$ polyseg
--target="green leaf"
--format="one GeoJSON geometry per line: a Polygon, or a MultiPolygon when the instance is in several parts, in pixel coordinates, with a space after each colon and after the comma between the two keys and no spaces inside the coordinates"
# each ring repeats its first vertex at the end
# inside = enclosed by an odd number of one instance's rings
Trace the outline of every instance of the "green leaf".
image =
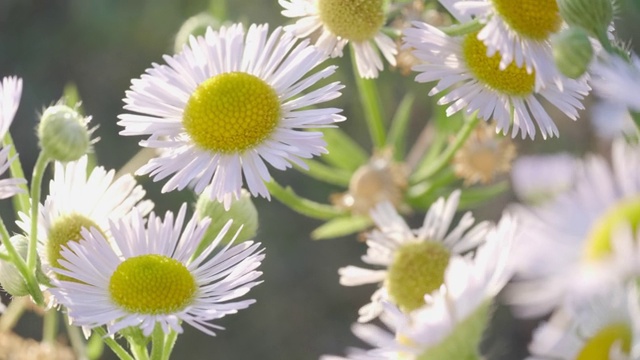
{"type": "Polygon", "coordinates": [[[311,236],[315,240],[321,240],[334,238],[348,235],[365,230],[373,224],[372,220],[368,217],[364,216],[349,216],[345,217],[341,217],[330,220],[312,231],[311,236]]]}
{"type": "Polygon", "coordinates": [[[406,146],[406,136],[408,125],[411,119],[411,111],[415,98],[415,96],[411,93],[407,93],[402,100],[397,109],[393,119],[392,120],[388,138],[387,141],[387,145],[393,146],[394,152],[394,158],[401,161],[404,157],[406,146]]]}
{"type": "Polygon", "coordinates": [[[329,153],[322,156],[322,159],[329,164],[342,169],[352,172],[367,162],[369,157],[366,151],[350,137],[339,128],[327,128],[322,129],[329,153]]]}

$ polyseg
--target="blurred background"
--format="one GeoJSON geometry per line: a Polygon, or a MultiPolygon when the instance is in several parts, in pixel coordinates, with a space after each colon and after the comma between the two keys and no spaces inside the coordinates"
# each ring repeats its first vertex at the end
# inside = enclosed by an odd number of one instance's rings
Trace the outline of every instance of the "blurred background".
{"type": "MultiPolygon", "coordinates": [[[[141,139],[118,136],[117,115],[122,113],[122,99],[133,78],[139,77],[152,62],[162,62],[161,55],[173,53],[175,35],[185,20],[194,15],[217,6],[215,1],[201,0],[0,0],[0,76],[17,75],[25,80],[22,100],[11,130],[26,173],[30,174],[38,152],[35,130],[39,112],[61,98],[64,86],[71,83],[77,86],[85,113],[93,116],[92,125],[99,126],[94,135],[101,139],[94,145],[98,163],[109,169],[119,169],[140,149],[136,143],[141,139]]],[[[278,360],[285,359],[316,359],[323,354],[343,354],[346,347],[363,345],[350,333],[350,325],[357,319],[357,309],[367,302],[375,288],[371,286],[348,288],[338,285],[337,268],[351,264],[358,265],[366,247],[353,236],[313,242],[308,234],[322,222],[303,217],[273,200],[255,199],[261,221],[257,239],[265,245],[267,257],[262,266],[264,282],[248,294],[258,302],[236,315],[226,317],[219,322],[227,330],[219,332],[217,337],[209,337],[187,326],[185,334],[178,339],[173,358],[229,360],[246,359],[278,360]]],[[[386,114],[391,117],[400,99],[408,88],[421,89],[412,113],[412,141],[429,119],[431,111],[427,97],[428,87],[414,83],[412,75],[402,76],[396,69],[382,73],[379,86],[386,114]]],[[[520,153],[569,151],[577,155],[599,148],[588,124],[586,112],[577,125],[566,119],[557,120],[562,140],[517,142],[520,153]]],[[[342,67],[333,78],[347,84],[342,96],[329,105],[342,108],[348,120],[340,126],[366,149],[371,147],[358,98],[353,85],[349,59],[332,60],[342,67]]],[[[227,2],[227,20],[246,23],[269,23],[272,28],[286,22],[276,0],[235,0],[227,2]]],[[[512,323],[507,310],[501,309],[495,320],[504,335],[497,341],[502,349],[495,358],[514,359],[522,354],[533,323],[512,323]]],[[[326,203],[331,193],[344,190],[311,180],[295,171],[272,174],[282,184],[291,185],[298,194],[326,203]]],[[[162,183],[155,184],[146,177],[139,177],[140,181],[156,204],[156,212],[176,211],[183,201],[193,202],[195,196],[188,192],[159,193],[162,183]]],[[[497,219],[512,195],[506,194],[474,212],[477,219],[497,219]]],[[[41,334],[40,318],[30,314],[23,318],[16,330],[22,336],[39,339],[41,334]]],[[[638,23],[622,27],[623,38],[628,38],[638,30],[638,23]]],[[[13,217],[9,201],[5,200],[0,209],[3,218],[13,217]]],[[[416,228],[421,222],[423,214],[416,214],[409,220],[416,228]]],[[[115,358],[106,349],[103,359],[115,358]]]]}

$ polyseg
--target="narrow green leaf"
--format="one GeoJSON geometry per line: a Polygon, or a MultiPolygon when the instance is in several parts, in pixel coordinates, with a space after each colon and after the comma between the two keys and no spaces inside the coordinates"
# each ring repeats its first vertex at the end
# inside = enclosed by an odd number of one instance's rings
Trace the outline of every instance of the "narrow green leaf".
{"type": "Polygon", "coordinates": [[[332,219],[346,214],[346,211],[338,209],[330,205],[319,203],[299,196],[289,187],[283,188],[273,180],[265,184],[271,195],[293,210],[309,217],[324,220],[332,219]]]}
{"type": "Polygon", "coordinates": [[[362,216],[349,216],[345,217],[340,217],[330,220],[312,231],[311,236],[313,240],[321,240],[334,238],[353,234],[365,230],[373,224],[372,220],[368,217],[362,216]]]}
{"type": "Polygon", "coordinates": [[[394,158],[401,161],[404,157],[406,149],[406,139],[407,129],[411,119],[411,112],[415,97],[412,93],[407,93],[403,98],[396,111],[391,123],[391,127],[389,132],[389,136],[387,140],[387,144],[393,146],[394,152],[394,158]]]}
{"type": "Polygon", "coordinates": [[[322,156],[322,160],[333,166],[352,172],[367,162],[369,157],[366,151],[350,137],[339,128],[327,128],[322,129],[329,153],[322,156]]]}

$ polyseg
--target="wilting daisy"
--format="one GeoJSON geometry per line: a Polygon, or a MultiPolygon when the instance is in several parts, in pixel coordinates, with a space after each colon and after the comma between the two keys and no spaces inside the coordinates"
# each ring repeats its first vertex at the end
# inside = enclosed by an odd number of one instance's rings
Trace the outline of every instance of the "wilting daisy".
{"type": "MultiPolygon", "coordinates": [[[[15,116],[21,96],[22,90],[22,79],[15,77],[5,77],[0,84],[0,141],[4,138],[15,116]]],[[[0,180],[0,199],[4,199],[25,191],[19,186],[26,183],[26,179],[20,179],[11,178],[0,180]]],[[[0,150],[0,175],[6,172],[14,158],[8,159],[10,147],[5,147],[0,150]]]]}
{"type": "Polygon", "coordinates": [[[525,67],[528,73],[534,73],[539,84],[546,85],[552,81],[558,82],[560,75],[555,66],[552,55],[551,36],[559,31],[563,23],[556,0],[530,0],[514,2],[507,0],[484,0],[474,1],[458,0],[451,6],[466,16],[473,15],[486,25],[477,34],[478,39],[484,43],[487,49],[487,56],[500,55],[500,69],[506,69],[512,62],[518,67],[525,67]]]}
{"type": "MultiPolygon", "coordinates": [[[[103,167],[95,167],[87,176],[87,157],[83,156],[79,161],[64,164],[55,162],[54,176],[49,185],[49,193],[44,202],[39,208],[39,213],[37,229],[38,251],[44,270],[51,275],[54,268],[59,266],[60,252],[62,248],[68,241],[79,241],[82,228],[94,228],[102,232],[108,237],[110,233],[109,220],[115,220],[129,215],[133,209],[137,208],[142,213],[148,213],[153,206],[152,202],[143,199],[145,192],[132,176],[126,175],[114,180],[115,170],[106,171],[103,167]]],[[[17,223],[27,236],[30,236],[32,219],[26,214],[20,212],[20,219],[17,223]]]]}
{"type": "Polygon", "coordinates": [[[370,324],[355,324],[353,330],[356,335],[375,347],[367,351],[352,351],[348,359],[469,359],[478,358],[477,350],[489,317],[491,302],[511,277],[513,269],[510,259],[512,243],[517,235],[516,224],[511,216],[505,215],[498,225],[487,234],[485,243],[479,246],[474,257],[453,256],[446,270],[442,287],[430,294],[425,294],[425,304],[411,313],[402,312],[393,305],[385,304],[383,319],[391,332],[370,324]]]}
{"type": "Polygon", "coordinates": [[[418,82],[438,82],[434,88],[429,92],[430,96],[452,89],[437,101],[439,105],[451,104],[445,112],[450,115],[464,109],[466,114],[471,114],[477,111],[479,117],[487,121],[494,119],[497,124],[497,129],[506,134],[511,127],[513,138],[520,132],[523,138],[527,136],[533,138],[536,133],[534,122],[538,124],[543,137],[558,136],[558,129],[538,98],[540,96],[574,120],[578,118],[578,110],[583,108],[581,101],[590,89],[585,82],[568,79],[563,80],[562,89],[555,84],[542,87],[536,79],[535,70],[531,73],[525,68],[512,63],[504,69],[500,69],[501,54],[487,56],[487,46],[477,38],[477,32],[460,37],[451,37],[436,28],[425,23],[413,22],[414,27],[404,30],[406,46],[415,48],[414,54],[423,62],[413,68],[420,73],[415,77],[418,82]]]}
{"type": "Polygon", "coordinates": [[[214,254],[214,250],[231,225],[230,220],[216,238],[200,255],[194,256],[210,222],[209,218],[199,221],[193,216],[182,231],[187,206],[183,204],[175,219],[171,212],[166,213],[164,220],[151,213],[147,222],[137,210],[131,216],[112,223],[113,245],[98,228],[83,229],[81,242],[70,242],[62,250],[61,267],[54,270],[68,280],[55,280],[51,291],[68,310],[72,323],[91,328],[106,325],[110,335],[130,326],[139,327],[147,337],[158,323],[166,334],[170,330],[182,333],[181,320],[208,334],[215,335],[214,330],[223,328],[210,322],[248,307],[254,300],[232,301],[243,295],[260,282],[255,280],[262,274],[256,270],[264,256],[259,249],[260,244],[247,241],[233,247],[229,244],[214,254]]]}
{"type": "Polygon", "coordinates": [[[252,25],[246,34],[242,26],[238,24],[215,31],[208,29],[204,37],[192,38],[182,52],[173,56],[165,56],[166,65],[154,64],[141,78],[132,81],[131,90],[126,92],[125,109],[138,114],[121,114],[119,125],[124,127],[122,135],[150,135],[139,144],[146,147],[162,149],[163,153],[138,170],[138,174],[150,174],[156,181],[170,176],[162,191],[182,189],[191,184],[198,195],[211,183],[210,197],[225,203],[228,209],[233,198],[239,198],[244,176],[248,189],[253,196],[270,197],[264,182],[272,180],[265,162],[282,171],[294,164],[307,168],[302,159],[325,153],[325,143],[320,132],[304,129],[325,127],[344,119],[336,108],[314,108],[322,103],[338,97],[341,85],[335,82],[306,93],[301,93],[336,71],[333,65],[304,78],[306,74],[321,63],[327,57],[306,41],[297,44],[293,36],[277,28],[269,36],[267,25],[252,25]]]}
{"type": "Polygon", "coordinates": [[[565,303],[579,302],[583,295],[597,289],[602,282],[611,281],[609,272],[602,271],[602,264],[611,259],[617,230],[621,225],[637,228],[640,211],[640,146],[630,145],[619,139],[612,146],[611,167],[603,157],[591,156],[576,165],[575,182],[573,188],[538,206],[515,207],[522,229],[515,256],[518,264],[517,280],[508,287],[509,300],[515,304],[518,313],[524,316],[544,314],[565,303]]]}
{"type": "Polygon", "coordinates": [[[352,266],[339,269],[341,285],[354,286],[371,283],[377,283],[383,285],[371,296],[371,302],[361,308],[359,322],[369,321],[379,315],[382,310],[382,302],[389,299],[405,311],[415,310],[424,304],[424,295],[438,289],[443,283],[445,271],[452,255],[465,253],[475,248],[481,243],[490,227],[489,222],[483,222],[474,226],[474,218],[470,212],[465,213],[456,226],[449,231],[459,201],[460,191],[454,191],[447,200],[440,198],[430,208],[420,229],[412,230],[389,203],[382,203],[371,212],[371,216],[378,229],[371,232],[367,239],[367,254],[361,258],[365,263],[386,268],[377,270],[352,266]]]}
{"type": "Polygon", "coordinates": [[[624,287],[616,286],[610,287],[605,291],[590,298],[579,308],[565,306],[555,312],[549,321],[540,326],[535,332],[529,348],[532,355],[527,360],[541,360],[554,359],[563,360],[586,359],[614,359],[618,360],[629,359],[637,359],[640,354],[640,308],[638,304],[638,291],[635,283],[624,287]]]}
{"type": "Polygon", "coordinates": [[[357,69],[362,78],[376,78],[383,68],[383,64],[379,55],[378,50],[391,65],[395,66],[396,62],[395,56],[398,52],[395,42],[380,30],[386,22],[385,7],[385,0],[354,0],[350,1],[334,0],[279,0],[279,4],[286,9],[281,12],[285,17],[300,18],[295,24],[287,26],[285,30],[290,31],[300,38],[305,38],[321,28],[321,33],[315,45],[326,53],[334,57],[342,56],[343,47],[349,42],[354,50],[357,69]]]}

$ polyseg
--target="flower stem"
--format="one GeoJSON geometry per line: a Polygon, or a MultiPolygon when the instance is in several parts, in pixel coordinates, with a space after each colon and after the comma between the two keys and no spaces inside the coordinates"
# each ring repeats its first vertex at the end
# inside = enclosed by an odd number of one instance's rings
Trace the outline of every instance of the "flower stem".
{"type": "Polygon", "coordinates": [[[93,331],[99,334],[110,349],[117,355],[119,359],[124,360],[134,360],[134,358],[119,344],[111,337],[107,335],[105,330],[102,328],[94,328],[93,331]]]}
{"type": "Polygon", "coordinates": [[[2,314],[0,318],[0,332],[5,332],[10,330],[13,328],[24,312],[27,304],[29,301],[28,297],[14,297],[13,299],[2,314]]]}
{"type": "Polygon", "coordinates": [[[282,188],[276,181],[272,179],[271,181],[265,184],[271,195],[293,210],[301,214],[317,219],[326,220],[346,215],[346,211],[340,210],[330,205],[323,204],[298,196],[290,187],[282,188]]]}
{"type": "Polygon", "coordinates": [[[72,348],[78,360],[88,359],[85,343],[82,336],[80,332],[80,328],[76,326],[71,325],[67,313],[64,316],[65,321],[64,322],[67,334],[72,348]]]}
{"type": "Polygon", "coordinates": [[[177,332],[172,330],[169,333],[166,337],[164,345],[163,354],[162,360],[169,360],[169,356],[171,355],[172,351],[178,336],[177,332]]]}
{"type": "Polygon", "coordinates": [[[162,360],[165,356],[164,357],[165,343],[165,334],[160,325],[156,325],[152,334],[152,349],[150,359],[153,360],[162,360]]]}
{"type": "Polygon", "coordinates": [[[460,24],[453,25],[439,29],[449,36],[454,37],[466,35],[482,29],[485,26],[477,18],[460,24]]]}
{"type": "Polygon", "coordinates": [[[35,273],[36,267],[36,257],[37,237],[39,214],[39,207],[42,181],[46,167],[50,161],[48,156],[41,152],[37,160],[32,174],[31,193],[31,204],[30,213],[31,225],[27,261],[27,265],[31,272],[35,273]]]}
{"type": "Polygon", "coordinates": [[[43,343],[53,344],[56,338],[58,326],[58,316],[57,309],[53,308],[46,311],[44,315],[43,328],[43,343]]]}
{"type": "Polygon", "coordinates": [[[382,148],[385,144],[385,131],[383,117],[381,107],[381,102],[375,79],[365,79],[360,77],[355,60],[355,52],[351,46],[351,61],[353,65],[353,71],[360,98],[363,108],[367,124],[374,147],[378,149],[382,148]]]}
{"type": "MultiPolygon", "coordinates": [[[[14,206],[16,211],[20,211],[26,214],[29,208],[29,198],[28,189],[25,183],[18,186],[25,191],[24,192],[16,194],[13,199],[14,206]]],[[[23,179],[25,178],[23,169],[19,158],[17,158],[11,162],[9,170],[12,178],[19,179],[23,179]]],[[[13,140],[9,132],[7,132],[2,143],[6,146],[10,146],[11,147],[8,154],[8,159],[13,158],[17,153],[13,140]]]]}

